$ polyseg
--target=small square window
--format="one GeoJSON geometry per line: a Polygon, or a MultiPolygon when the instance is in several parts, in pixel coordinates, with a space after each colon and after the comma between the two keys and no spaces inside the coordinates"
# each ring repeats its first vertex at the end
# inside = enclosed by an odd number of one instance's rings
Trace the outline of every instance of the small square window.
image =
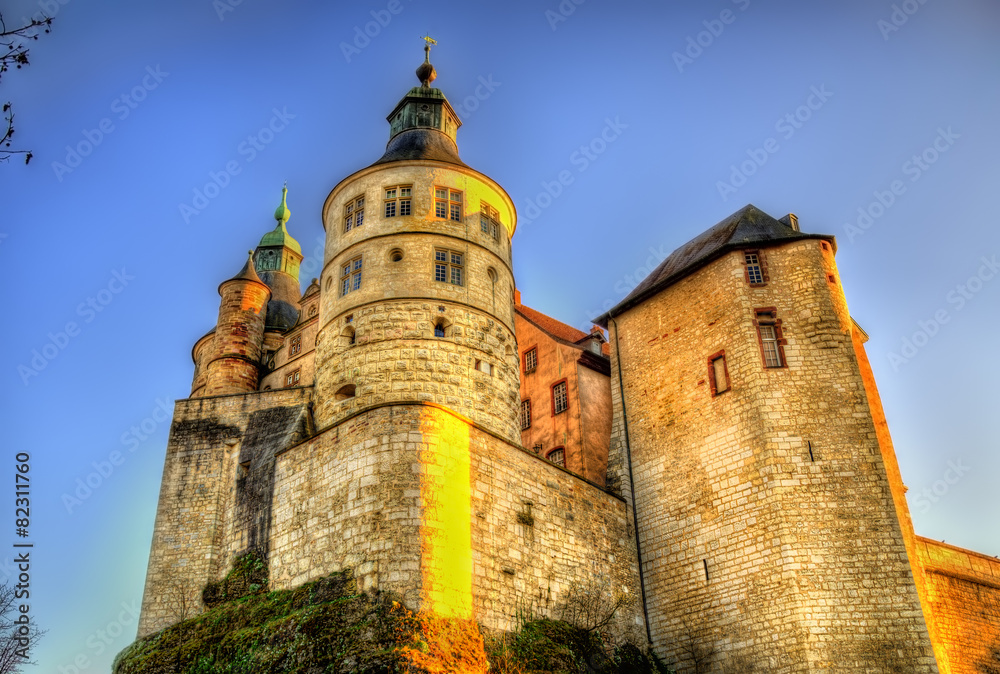
{"type": "Polygon", "coordinates": [[[294,371],[287,374],[285,380],[286,386],[294,386],[298,384],[300,380],[300,371],[298,369],[294,371]]]}

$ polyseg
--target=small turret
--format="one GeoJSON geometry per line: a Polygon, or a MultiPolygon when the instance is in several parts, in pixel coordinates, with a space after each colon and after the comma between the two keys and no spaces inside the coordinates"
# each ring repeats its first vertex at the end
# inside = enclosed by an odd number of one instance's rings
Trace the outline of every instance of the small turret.
{"type": "Polygon", "coordinates": [[[205,384],[198,397],[252,392],[257,390],[261,356],[268,302],[271,296],[271,290],[258,276],[254,268],[253,251],[249,251],[249,260],[237,275],[221,284],[219,290],[221,298],[219,316],[210,352],[205,368],[205,384]]]}

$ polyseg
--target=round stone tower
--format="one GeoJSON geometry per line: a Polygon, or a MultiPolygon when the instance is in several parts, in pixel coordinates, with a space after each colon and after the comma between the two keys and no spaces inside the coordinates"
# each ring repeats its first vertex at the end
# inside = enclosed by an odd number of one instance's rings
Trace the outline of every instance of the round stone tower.
{"type": "MultiPolygon", "coordinates": [[[[236,276],[222,283],[218,289],[221,296],[219,317],[205,367],[204,387],[197,397],[243,393],[257,390],[267,304],[271,295],[271,289],[261,281],[254,270],[253,253],[250,252],[248,261],[236,276]]],[[[196,373],[196,388],[199,381],[196,373]]]]}
{"type": "Polygon", "coordinates": [[[343,179],[325,201],[322,217],[326,235],[316,367],[316,422],[321,429],[364,409],[378,405],[422,401],[443,405],[513,442],[518,442],[518,359],[514,331],[514,288],[510,241],[516,225],[515,206],[507,193],[493,180],[463,163],[458,154],[456,135],[461,122],[442,92],[430,86],[437,75],[427,56],[417,72],[421,85],[410,90],[388,116],[391,129],[386,151],[379,160],[343,179]]]}

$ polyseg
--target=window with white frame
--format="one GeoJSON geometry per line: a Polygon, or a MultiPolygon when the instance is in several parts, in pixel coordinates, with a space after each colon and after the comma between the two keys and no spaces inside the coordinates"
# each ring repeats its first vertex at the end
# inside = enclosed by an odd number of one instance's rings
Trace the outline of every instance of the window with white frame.
{"type": "Polygon", "coordinates": [[[412,185],[397,185],[385,189],[384,196],[384,217],[406,216],[411,214],[411,203],[412,185]]]}

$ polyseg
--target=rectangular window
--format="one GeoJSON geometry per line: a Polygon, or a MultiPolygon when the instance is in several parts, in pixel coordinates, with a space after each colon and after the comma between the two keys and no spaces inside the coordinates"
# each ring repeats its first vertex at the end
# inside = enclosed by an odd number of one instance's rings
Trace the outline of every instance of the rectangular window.
{"type": "Polygon", "coordinates": [[[352,291],[360,289],[362,278],[362,257],[359,256],[344,263],[341,276],[341,296],[345,295],[352,291]]]}
{"type": "Polygon", "coordinates": [[[525,430],[531,427],[531,404],[530,399],[521,401],[520,414],[520,424],[521,430],[525,430]]]}
{"type": "Polygon", "coordinates": [[[412,185],[400,185],[391,187],[385,189],[384,204],[384,217],[406,216],[411,214],[412,185]]]}
{"type": "Polygon", "coordinates": [[[711,394],[713,397],[723,392],[727,391],[730,387],[725,355],[724,350],[709,357],[708,361],[709,371],[709,379],[711,387],[711,394]]]}
{"type": "Polygon", "coordinates": [[[560,447],[552,450],[546,455],[547,460],[555,464],[560,466],[565,467],[565,463],[564,448],[560,447]]]}
{"type": "Polygon", "coordinates": [[[524,371],[526,374],[534,371],[537,366],[537,348],[532,348],[524,353],[524,371]]]}
{"type": "Polygon", "coordinates": [[[462,192],[442,187],[435,187],[435,216],[439,218],[446,218],[460,222],[462,219],[462,192]]]}
{"type": "Polygon", "coordinates": [[[359,227],[363,224],[364,218],[364,196],[359,196],[351,200],[345,205],[344,228],[345,233],[349,231],[354,227],[359,227]]]}
{"type": "Polygon", "coordinates": [[[552,387],[553,413],[558,414],[563,412],[568,408],[567,391],[566,382],[564,381],[558,383],[552,387]]]}
{"type": "Polygon", "coordinates": [[[289,355],[292,356],[296,355],[301,352],[301,343],[302,339],[301,336],[297,336],[290,339],[290,344],[289,355]]]}
{"type": "Polygon", "coordinates": [[[463,254],[458,252],[439,249],[435,251],[434,281],[447,282],[455,285],[462,286],[463,282],[464,258],[463,254]]]}
{"type": "Polygon", "coordinates": [[[755,324],[757,328],[760,346],[765,368],[780,368],[786,365],[784,357],[783,348],[785,341],[782,337],[781,322],[777,317],[775,308],[755,310],[755,324]]]}
{"type": "Polygon", "coordinates": [[[763,257],[760,251],[744,251],[745,273],[745,277],[748,284],[752,286],[759,286],[766,285],[768,279],[767,278],[763,257]]]}
{"type": "Polygon", "coordinates": [[[300,379],[300,371],[298,369],[286,375],[286,386],[294,386],[298,384],[300,379]]]}
{"type": "Polygon", "coordinates": [[[481,225],[481,229],[483,233],[488,235],[495,240],[499,240],[499,233],[500,229],[498,212],[493,208],[484,202],[481,202],[481,209],[480,213],[481,225]]]}

